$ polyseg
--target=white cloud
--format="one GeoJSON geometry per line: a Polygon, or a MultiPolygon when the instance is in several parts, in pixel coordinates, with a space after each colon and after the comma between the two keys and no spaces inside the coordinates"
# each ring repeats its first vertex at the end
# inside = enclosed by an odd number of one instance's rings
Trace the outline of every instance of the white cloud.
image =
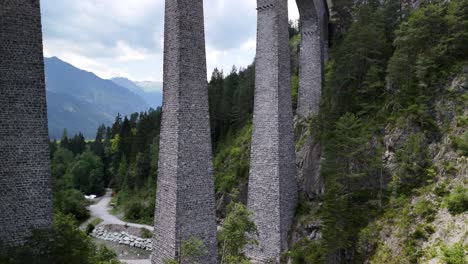
{"type": "MultiPolygon", "coordinates": [[[[164,0],[41,0],[42,5],[44,42],[44,56],[56,56],[82,69],[93,72],[104,78],[119,76],[127,77],[136,80],[149,80],[158,81],[162,80],[164,8],[164,0]]],[[[245,67],[253,62],[255,53],[256,33],[256,0],[204,0],[208,77],[216,66],[228,73],[233,66],[245,67]]],[[[289,7],[290,19],[296,19],[298,15],[295,0],[289,0],[289,7]]]]}
{"type": "Polygon", "coordinates": [[[142,60],[146,59],[148,55],[147,55],[145,50],[141,49],[138,49],[130,47],[125,41],[119,40],[121,41],[117,41],[116,54],[118,54],[118,60],[123,62],[128,61],[142,60]]]}
{"type": "Polygon", "coordinates": [[[257,49],[256,48],[256,40],[252,38],[252,39],[247,40],[246,42],[242,43],[241,48],[243,50],[249,51],[257,49]]]}
{"type": "Polygon", "coordinates": [[[295,20],[299,19],[299,13],[296,2],[295,0],[288,0],[288,5],[289,19],[291,20],[295,20]]]}

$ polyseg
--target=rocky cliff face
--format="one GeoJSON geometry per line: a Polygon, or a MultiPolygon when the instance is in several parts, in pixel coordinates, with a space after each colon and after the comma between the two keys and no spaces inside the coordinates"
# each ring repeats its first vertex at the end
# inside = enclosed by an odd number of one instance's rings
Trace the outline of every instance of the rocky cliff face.
{"type": "MultiPolygon", "coordinates": [[[[468,107],[468,86],[466,72],[456,77],[435,96],[434,108],[432,112],[439,132],[424,139],[423,144],[432,165],[428,171],[432,178],[413,194],[405,205],[394,206],[391,202],[380,218],[369,225],[363,232],[368,232],[368,237],[362,240],[362,250],[368,252],[366,263],[410,263],[412,258],[423,263],[443,263],[444,253],[457,245],[466,251],[468,243],[468,215],[466,211],[457,213],[451,212],[448,200],[456,193],[462,196],[461,206],[466,206],[468,179],[468,160],[465,147],[459,145],[466,144],[468,107]]],[[[292,245],[303,239],[311,241],[320,241],[322,221],[319,211],[321,206],[320,195],[325,189],[320,174],[320,164],[323,159],[322,146],[311,128],[310,121],[304,120],[296,120],[296,129],[300,131],[297,146],[297,158],[299,186],[301,201],[298,207],[299,211],[307,208],[306,216],[297,217],[290,241],[292,245]]],[[[385,188],[391,190],[392,186],[388,185],[393,177],[397,177],[400,167],[397,155],[411,136],[424,132],[421,127],[408,120],[402,120],[396,124],[390,124],[384,127],[382,164],[384,177],[383,183],[385,188]]]]}
{"type": "MultiPolygon", "coordinates": [[[[467,75],[457,76],[440,94],[435,103],[435,113],[437,126],[441,133],[440,138],[432,142],[428,142],[427,147],[433,166],[434,178],[427,186],[418,190],[417,194],[412,196],[409,203],[405,208],[410,210],[409,215],[404,212],[400,215],[391,218],[385,215],[373,224],[380,231],[376,233],[378,245],[374,252],[368,259],[367,263],[404,263],[409,260],[401,257],[405,251],[413,250],[418,263],[445,263],[446,253],[449,249],[457,245],[464,249],[465,253],[468,242],[468,212],[451,211],[449,198],[457,192],[462,197],[461,206],[466,208],[468,177],[468,159],[465,153],[456,146],[456,141],[466,136],[468,109],[467,100],[468,90],[467,75]],[[389,259],[392,255],[396,258],[393,262],[389,259]],[[411,219],[405,219],[408,215],[411,219]],[[403,222],[409,220],[408,224],[403,222]]],[[[388,129],[388,133],[385,137],[385,145],[386,149],[384,163],[386,168],[394,176],[399,165],[395,159],[395,151],[410,134],[419,132],[417,127],[405,127],[401,128],[388,129]]]]}

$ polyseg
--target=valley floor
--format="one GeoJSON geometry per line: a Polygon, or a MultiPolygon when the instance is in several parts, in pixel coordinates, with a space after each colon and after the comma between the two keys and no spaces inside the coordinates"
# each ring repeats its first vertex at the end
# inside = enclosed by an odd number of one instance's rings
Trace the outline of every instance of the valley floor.
{"type": "Polygon", "coordinates": [[[109,205],[112,198],[112,189],[107,189],[105,194],[97,203],[92,205],[89,207],[91,218],[98,218],[103,220],[102,225],[109,224],[121,225],[125,225],[138,228],[145,228],[153,232],[153,228],[152,226],[133,223],[123,221],[116,216],[109,213],[110,208],[109,205]]]}
{"type": "MultiPolygon", "coordinates": [[[[120,219],[116,216],[109,213],[110,208],[110,204],[112,197],[112,189],[107,189],[105,195],[100,198],[96,203],[91,205],[89,209],[91,216],[90,220],[95,219],[100,219],[104,220],[98,225],[108,225],[123,226],[138,228],[145,228],[149,230],[154,231],[152,226],[126,222],[120,219]]],[[[93,241],[97,244],[103,244],[109,248],[113,249],[117,254],[119,258],[123,263],[134,264],[151,264],[149,259],[151,252],[143,249],[132,247],[125,245],[93,238],[93,241]]]]}

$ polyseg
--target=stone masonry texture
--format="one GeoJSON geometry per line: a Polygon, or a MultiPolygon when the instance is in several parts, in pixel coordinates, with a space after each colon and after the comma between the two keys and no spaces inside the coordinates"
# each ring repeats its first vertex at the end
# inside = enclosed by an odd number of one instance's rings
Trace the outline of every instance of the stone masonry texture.
{"type": "Polygon", "coordinates": [[[299,86],[297,114],[303,117],[318,113],[319,108],[324,76],[323,72],[325,55],[328,43],[324,43],[324,39],[327,39],[328,27],[326,26],[328,23],[327,18],[326,6],[322,0],[296,0],[300,15],[300,25],[301,38],[299,58],[299,86]]]}
{"type": "Polygon", "coordinates": [[[47,124],[46,97],[44,71],[41,23],[39,0],[0,0],[0,236],[5,243],[10,246],[21,244],[30,233],[30,229],[46,228],[51,226],[53,219],[51,180],[49,157],[49,142],[47,124]]]}
{"type": "Polygon", "coordinates": [[[281,252],[287,249],[288,235],[293,219],[297,196],[295,157],[295,152],[293,136],[293,120],[290,87],[290,71],[287,0],[257,0],[258,13],[257,30],[256,75],[252,142],[251,151],[251,164],[249,181],[248,206],[254,213],[254,218],[259,234],[259,245],[247,249],[247,255],[257,262],[264,263],[271,261],[278,262],[281,252]]]}
{"type": "MultiPolygon", "coordinates": [[[[322,57],[323,61],[327,61],[328,59],[329,47],[329,14],[328,1],[332,2],[330,1],[332,0],[310,0],[308,1],[313,1],[318,18],[321,32],[322,50],[322,57]]],[[[295,0],[298,1],[300,0],[295,0]]]]}
{"type": "Polygon", "coordinates": [[[207,78],[203,5],[203,0],[165,0],[164,81],[162,127],[160,138],[159,168],[158,175],[152,260],[152,264],[163,264],[165,259],[179,259],[181,244],[192,237],[203,240],[206,250],[206,254],[198,259],[198,263],[208,264],[217,263],[217,246],[215,210],[215,194],[209,119],[207,78]]]}

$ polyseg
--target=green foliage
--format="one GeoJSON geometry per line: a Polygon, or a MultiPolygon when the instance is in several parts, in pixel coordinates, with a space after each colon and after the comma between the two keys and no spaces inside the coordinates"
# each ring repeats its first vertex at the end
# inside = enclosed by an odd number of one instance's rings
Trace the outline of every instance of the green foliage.
{"type": "Polygon", "coordinates": [[[96,219],[93,219],[90,223],[94,225],[95,226],[99,225],[102,221],[103,223],[103,220],[99,218],[94,218],[96,219]]]}
{"type": "Polygon", "coordinates": [[[218,235],[218,242],[220,250],[221,259],[221,263],[235,264],[240,263],[248,263],[248,259],[244,254],[243,250],[248,245],[252,245],[257,244],[256,235],[257,237],[257,229],[253,219],[253,213],[247,209],[245,205],[238,203],[229,203],[227,211],[227,215],[225,219],[223,228],[218,235]]]}
{"type": "Polygon", "coordinates": [[[325,160],[322,164],[322,175],[325,179],[326,189],[323,206],[321,211],[324,222],[323,235],[323,245],[327,251],[323,254],[339,256],[348,251],[357,251],[358,232],[373,218],[378,210],[375,203],[381,200],[378,189],[364,183],[375,176],[380,177],[381,165],[379,158],[380,151],[378,146],[372,147],[366,143],[371,141],[371,135],[361,119],[350,113],[346,113],[336,123],[331,133],[327,135],[325,143],[325,160]],[[367,214],[355,214],[359,211],[365,211],[367,214]]]}
{"type": "Polygon", "coordinates": [[[285,255],[291,259],[293,264],[314,264],[323,263],[324,259],[324,255],[323,248],[317,241],[310,241],[306,238],[303,238],[293,245],[293,246],[285,255]]]}
{"type": "Polygon", "coordinates": [[[73,137],[72,138],[68,138],[67,130],[65,129],[59,144],[62,148],[70,150],[74,155],[83,153],[85,151],[86,145],[85,139],[82,133],[77,134],[73,137]]]}
{"type": "Polygon", "coordinates": [[[424,185],[431,179],[433,174],[428,169],[432,166],[426,144],[426,140],[424,135],[419,133],[420,134],[411,134],[405,143],[396,153],[396,157],[398,164],[398,169],[392,180],[392,187],[396,192],[403,193],[409,193],[414,188],[424,185]]]}
{"type": "Polygon", "coordinates": [[[144,112],[131,114],[130,118],[118,115],[112,127],[104,128],[99,128],[96,138],[101,138],[103,150],[101,156],[105,170],[106,182],[117,192],[116,205],[116,210],[123,212],[126,220],[139,223],[150,224],[153,222],[155,199],[155,190],[158,161],[160,124],[162,111],[160,107],[144,112]]]}
{"type": "MultiPolygon", "coordinates": [[[[438,170],[433,166],[427,145],[441,137],[435,121],[434,106],[435,99],[449,78],[460,72],[461,67],[468,59],[468,32],[468,2],[462,0],[448,1],[423,1],[413,12],[406,1],[385,1],[333,1],[334,38],[330,61],[326,67],[326,79],[321,108],[317,121],[317,134],[323,146],[325,159],[322,163],[321,174],[324,184],[323,204],[319,211],[324,224],[322,230],[323,239],[319,245],[324,262],[337,263],[362,263],[370,259],[372,263],[410,263],[418,261],[422,255],[421,244],[434,230],[430,224],[433,220],[439,203],[437,199],[430,201],[422,195],[416,204],[412,205],[410,197],[437,178],[438,170]],[[381,141],[385,135],[383,130],[389,123],[402,128],[409,126],[423,132],[410,135],[405,143],[395,149],[397,166],[388,186],[389,175],[384,175],[382,165],[383,150],[381,141]],[[402,253],[396,257],[393,251],[380,243],[382,223],[376,222],[375,218],[382,219],[384,223],[397,226],[400,231],[402,253]],[[422,223],[414,229],[413,223],[416,218],[422,223]]],[[[462,137],[453,139],[453,146],[463,155],[466,140],[462,137]]],[[[304,255],[297,248],[288,256],[304,263],[304,255]]],[[[442,197],[446,195],[446,185],[436,185],[434,191],[442,197]]],[[[305,248],[306,242],[297,243],[299,248],[305,248]]]]}
{"type": "Polygon", "coordinates": [[[95,228],[95,225],[91,223],[87,223],[89,224],[87,225],[85,231],[87,235],[91,234],[95,228]]]}
{"type": "Polygon", "coordinates": [[[311,209],[310,205],[304,199],[300,199],[296,207],[296,216],[301,216],[306,215],[310,213],[311,209]]]}
{"type": "Polygon", "coordinates": [[[461,242],[453,244],[451,247],[445,246],[447,245],[442,245],[441,249],[442,251],[442,257],[443,261],[447,264],[465,264],[468,262],[467,253],[468,250],[466,246],[464,246],[462,242],[461,242]]]}
{"type": "Polygon", "coordinates": [[[455,215],[458,214],[465,212],[468,210],[468,189],[461,185],[458,185],[454,190],[454,191],[449,194],[445,199],[445,203],[447,207],[451,214],[455,215]]]}
{"type": "Polygon", "coordinates": [[[143,213],[144,208],[141,202],[137,200],[133,200],[125,204],[125,212],[124,216],[126,220],[127,219],[131,221],[133,221],[141,218],[143,213]]]}
{"type": "Polygon", "coordinates": [[[388,85],[392,94],[392,111],[401,111],[413,114],[412,119],[426,130],[436,130],[430,111],[433,108],[431,98],[439,89],[438,87],[444,85],[448,77],[459,69],[461,64],[468,58],[468,52],[465,47],[468,43],[468,34],[463,26],[468,24],[468,17],[465,13],[468,9],[468,2],[461,0],[444,2],[440,1],[425,1],[421,7],[415,10],[396,32],[394,44],[396,49],[388,64],[388,85]]]}
{"type": "Polygon", "coordinates": [[[0,259],[0,263],[11,264],[33,263],[38,264],[61,264],[65,263],[70,264],[110,264],[119,263],[116,259],[116,254],[108,249],[101,247],[96,250],[90,239],[84,233],[79,230],[73,217],[60,214],[56,214],[53,228],[49,230],[35,230],[27,240],[24,246],[10,249],[4,248],[0,249],[1,254],[0,259]]]}
{"type": "Polygon", "coordinates": [[[96,226],[100,224],[103,220],[99,218],[96,218],[94,219],[87,224],[85,232],[89,235],[94,230],[96,226]]]}
{"type": "Polygon", "coordinates": [[[123,190],[118,193],[116,201],[117,206],[122,210],[124,215],[124,219],[131,222],[146,224],[152,224],[153,220],[155,204],[155,193],[154,186],[152,190],[149,186],[138,190],[131,191],[123,190]]]}
{"type": "Polygon", "coordinates": [[[454,148],[458,151],[460,155],[467,157],[468,155],[468,132],[465,132],[461,137],[457,137],[453,138],[453,144],[454,148]]]}
{"type": "Polygon", "coordinates": [[[54,198],[54,206],[55,210],[64,214],[70,214],[74,216],[78,221],[83,221],[89,218],[89,213],[86,207],[87,207],[88,203],[84,197],[83,193],[75,189],[65,189],[65,190],[58,192],[54,198]]]}
{"type": "Polygon", "coordinates": [[[197,259],[202,256],[206,254],[206,248],[202,240],[199,239],[195,237],[191,237],[187,240],[183,241],[180,250],[180,256],[178,260],[167,259],[163,261],[166,264],[197,264],[199,263],[197,259]]]}
{"type": "Polygon", "coordinates": [[[329,119],[323,121],[335,121],[344,113],[349,112],[363,114],[372,114],[380,110],[385,89],[385,71],[387,61],[390,55],[391,47],[389,41],[386,37],[385,18],[383,14],[384,8],[377,9],[369,5],[363,5],[360,9],[355,21],[351,26],[340,44],[332,52],[332,60],[329,67],[326,80],[323,100],[325,103],[322,108],[321,112],[329,119]]]}
{"type": "Polygon", "coordinates": [[[211,79],[208,86],[209,96],[210,119],[213,145],[214,149],[218,149],[218,143],[223,141],[225,138],[244,126],[251,118],[253,111],[253,101],[255,77],[255,68],[252,64],[245,69],[238,70],[234,66],[230,74],[225,77],[223,72],[216,69],[213,71],[211,79]]]}
{"type": "Polygon", "coordinates": [[[293,75],[291,79],[292,87],[292,94],[291,92],[292,99],[293,105],[292,103],[293,110],[296,110],[297,108],[298,99],[299,83],[299,78],[297,75],[293,75]]]}
{"type": "Polygon", "coordinates": [[[82,154],[78,156],[76,160],[71,166],[69,172],[71,174],[74,188],[78,189],[86,194],[94,194],[99,195],[104,193],[104,184],[103,180],[104,176],[104,166],[100,158],[96,155],[90,151],[87,151],[82,154]]]}
{"type": "Polygon", "coordinates": [[[215,153],[214,163],[215,183],[217,192],[230,193],[237,187],[240,182],[247,182],[250,165],[249,161],[251,136],[252,130],[252,124],[250,122],[234,136],[229,137],[218,145],[218,149],[215,153]]]}
{"type": "Polygon", "coordinates": [[[70,214],[74,216],[76,220],[81,222],[87,219],[89,215],[87,208],[88,203],[84,197],[84,192],[91,194],[98,194],[102,193],[104,189],[103,182],[103,165],[99,157],[95,155],[90,151],[86,151],[82,154],[75,155],[70,151],[62,147],[57,147],[54,153],[51,161],[51,165],[53,188],[54,208],[57,213],[70,214]]]}
{"type": "Polygon", "coordinates": [[[145,228],[141,228],[141,237],[144,238],[151,238],[153,237],[153,233],[149,230],[145,228]]]}
{"type": "Polygon", "coordinates": [[[420,198],[418,202],[415,205],[412,211],[415,215],[420,217],[428,221],[428,222],[432,222],[434,220],[437,209],[436,205],[432,202],[426,199],[422,198],[420,198]]]}
{"type": "Polygon", "coordinates": [[[102,245],[97,248],[96,255],[94,258],[94,263],[99,264],[119,264],[122,263],[118,261],[116,252],[110,249],[105,246],[102,245]]]}

